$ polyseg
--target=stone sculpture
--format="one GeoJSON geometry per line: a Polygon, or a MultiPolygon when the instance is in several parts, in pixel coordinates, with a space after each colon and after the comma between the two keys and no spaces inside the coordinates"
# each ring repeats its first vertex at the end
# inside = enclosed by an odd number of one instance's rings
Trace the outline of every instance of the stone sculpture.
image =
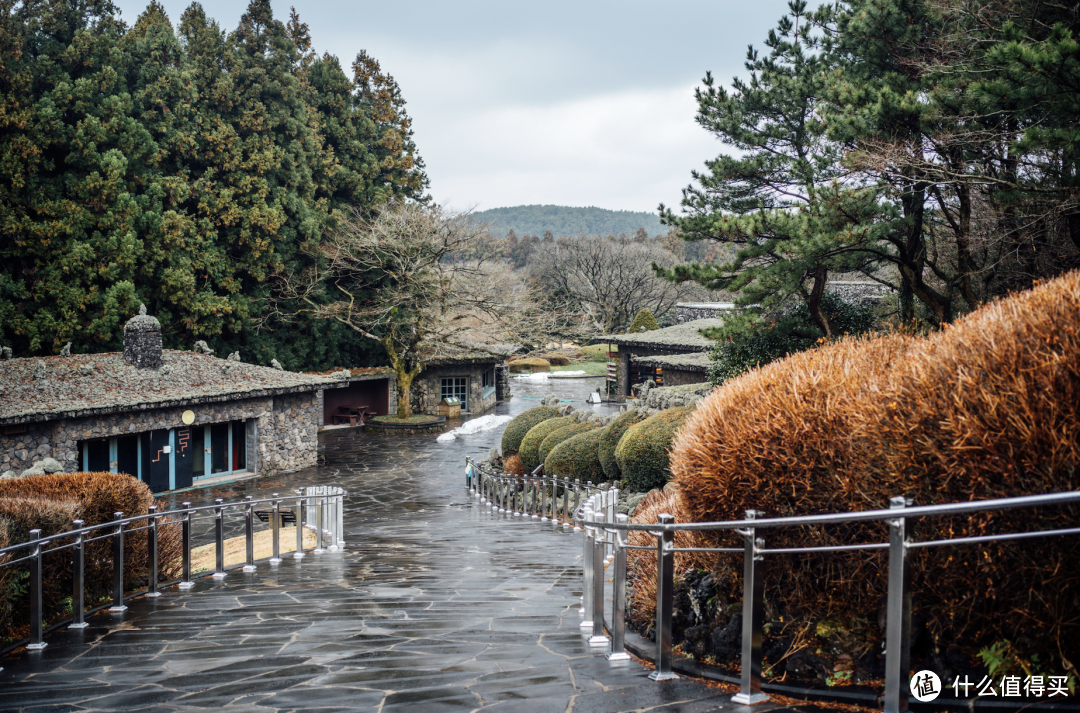
{"type": "Polygon", "coordinates": [[[214,350],[209,348],[207,344],[204,340],[198,340],[195,344],[193,350],[198,353],[205,355],[213,355],[214,350]]]}
{"type": "Polygon", "coordinates": [[[271,359],[271,367],[279,371],[283,371],[283,368],[279,361],[275,359],[271,359]]]}
{"type": "Polygon", "coordinates": [[[60,357],[67,357],[71,356],[71,350],[72,342],[69,341],[62,349],[60,353],[60,357]]]}

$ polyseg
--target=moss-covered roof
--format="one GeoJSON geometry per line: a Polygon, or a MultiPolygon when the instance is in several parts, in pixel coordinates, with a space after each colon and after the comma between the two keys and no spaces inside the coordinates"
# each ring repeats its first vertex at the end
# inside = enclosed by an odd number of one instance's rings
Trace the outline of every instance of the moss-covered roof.
{"type": "Polygon", "coordinates": [[[713,341],[707,339],[700,334],[700,330],[723,325],[721,319],[712,318],[691,321],[669,327],[644,332],[602,336],[592,340],[596,343],[606,343],[632,347],[634,346],[676,352],[705,352],[713,345],[713,341]]]}
{"type": "Polygon", "coordinates": [[[17,359],[0,361],[0,424],[12,424],[198,404],[291,393],[307,392],[343,386],[348,383],[343,372],[326,376],[305,375],[191,352],[165,350],[161,369],[138,369],[127,364],[120,352],[17,359]],[[35,373],[43,369],[44,375],[35,379],[35,373]]]}
{"type": "Polygon", "coordinates": [[[633,362],[646,366],[682,371],[699,372],[704,373],[711,363],[706,352],[694,352],[691,353],[634,357],[633,362]]]}

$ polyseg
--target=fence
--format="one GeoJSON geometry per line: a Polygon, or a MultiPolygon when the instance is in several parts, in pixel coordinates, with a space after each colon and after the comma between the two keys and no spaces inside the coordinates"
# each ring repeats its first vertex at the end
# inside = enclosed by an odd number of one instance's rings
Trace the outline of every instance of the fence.
{"type": "Polygon", "coordinates": [[[0,549],[0,568],[28,562],[29,580],[25,595],[29,598],[30,638],[11,644],[10,649],[25,645],[30,650],[45,649],[44,634],[66,625],[70,628],[86,628],[85,616],[107,608],[110,612],[122,612],[127,608],[124,602],[138,596],[159,597],[161,588],[176,584],[182,591],[194,586],[191,569],[192,524],[202,522],[211,523],[216,555],[215,569],[207,574],[217,579],[224,578],[230,570],[255,571],[254,548],[255,519],[266,519],[272,532],[272,564],[281,563],[280,529],[283,522],[296,522],[296,548],[292,556],[296,559],[304,558],[304,528],[315,529],[316,539],[315,555],[344,547],[343,508],[346,491],[337,487],[317,486],[297,490],[296,495],[284,499],[275,492],[271,498],[254,499],[251,495],[241,501],[226,503],[220,498],[211,505],[192,507],[189,502],[182,503],[182,509],[160,512],[152,506],[147,514],[128,517],[117,511],[112,521],[84,528],[82,520],[74,520],[72,530],[43,537],[38,529],[30,530],[30,540],[0,549]],[[45,555],[66,550],[71,551],[72,593],[72,616],[55,623],[45,630],[43,618],[42,585],[42,560],[45,555]],[[110,602],[87,610],[84,602],[85,546],[93,541],[112,539],[112,598],[110,602]],[[124,593],[124,535],[147,530],[147,586],[145,590],[124,593]],[[181,528],[182,579],[159,583],[158,538],[159,528],[171,526],[181,528]],[[242,514],[246,543],[244,565],[225,566],[224,549],[226,518],[233,513],[242,514]],[[258,505],[269,505],[269,510],[255,510],[258,505]],[[293,501],[292,507],[286,507],[286,501],[293,501]]]}
{"type": "MultiPolygon", "coordinates": [[[[582,627],[591,632],[590,645],[610,647],[609,661],[630,658],[625,650],[626,552],[631,549],[646,550],[655,548],[627,544],[628,531],[645,531],[656,538],[656,642],[655,669],[648,677],[659,682],[679,677],[672,670],[672,625],[674,590],[674,557],[676,552],[700,552],[742,554],[744,571],[740,689],[733,702],[748,705],[769,700],[761,686],[764,609],[764,577],[766,557],[786,555],[888,549],[888,573],[884,710],[889,713],[908,711],[911,631],[910,558],[918,549],[943,546],[958,546],[1042,537],[1080,534],[1080,527],[927,541],[913,541],[911,519],[1080,503],[1080,491],[927,506],[912,506],[910,499],[892,497],[888,509],[798,517],[765,518],[763,511],[746,510],[745,520],[675,524],[673,516],[661,513],[656,524],[629,524],[627,515],[617,513],[618,489],[599,489],[588,482],[583,500],[579,482],[542,476],[542,466],[525,477],[493,472],[467,459],[467,487],[495,509],[514,515],[529,515],[526,493],[534,493],[533,501],[547,502],[547,491],[554,495],[563,487],[562,525],[584,531],[582,627]],[[770,528],[831,525],[884,520],[889,530],[889,542],[852,544],[840,546],[767,549],[761,532],[770,528]],[[675,548],[674,537],[676,531],[726,531],[740,535],[745,543],[740,548],[675,548]],[[604,633],[605,565],[613,565],[611,639],[604,633]],[[572,511],[565,507],[570,486],[574,488],[576,507],[572,511]],[[519,503],[527,503],[520,513],[519,503]]],[[[557,511],[541,509],[543,513],[554,519],[557,511]]]]}

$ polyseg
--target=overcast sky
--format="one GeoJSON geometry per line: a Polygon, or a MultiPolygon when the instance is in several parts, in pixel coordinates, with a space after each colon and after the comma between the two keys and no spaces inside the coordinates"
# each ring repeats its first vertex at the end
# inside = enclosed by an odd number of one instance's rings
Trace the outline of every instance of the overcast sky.
{"type": "MultiPolygon", "coordinates": [[[[625,0],[614,2],[414,0],[410,2],[309,0],[295,3],[302,21],[309,23],[316,51],[334,53],[347,71],[358,50],[365,49],[398,81],[414,124],[416,145],[426,163],[434,199],[458,208],[475,206],[479,209],[526,204],[592,205],[612,209],[654,211],[660,202],[676,206],[693,170],[725,148],[696,124],[693,91],[708,69],[725,84],[741,70],[748,42],[758,46],[786,8],[786,1],[676,0],[666,3],[625,0]]],[[[207,13],[231,32],[247,5],[246,0],[218,0],[204,3],[207,13]]],[[[140,0],[119,0],[123,18],[130,26],[147,4],[140,0]]],[[[189,0],[161,0],[175,26],[189,0]]],[[[273,2],[276,16],[286,22],[291,2],[273,2]]]]}

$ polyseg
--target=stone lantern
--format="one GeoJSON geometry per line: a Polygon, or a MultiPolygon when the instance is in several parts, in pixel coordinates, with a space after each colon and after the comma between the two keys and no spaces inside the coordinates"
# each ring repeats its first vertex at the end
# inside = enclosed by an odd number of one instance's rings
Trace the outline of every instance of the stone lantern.
{"type": "Polygon", "coordinates": [[[161,328],[159,321],[154,317],[147,315],[145,305],[141,303],[139,314],[128,321],[124,329],[124,347],[123,356],[126,363],[139,368],[160,368],[163,363],[161,328]]]}

